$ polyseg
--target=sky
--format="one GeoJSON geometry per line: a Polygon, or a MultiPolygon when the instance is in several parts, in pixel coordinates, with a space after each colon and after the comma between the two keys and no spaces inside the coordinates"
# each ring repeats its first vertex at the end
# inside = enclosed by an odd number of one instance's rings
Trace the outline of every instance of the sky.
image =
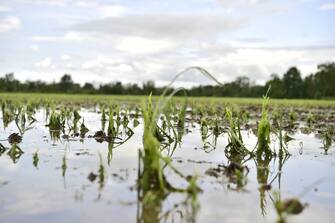
{"type": "MultiPolygon", "coordinates": [[[[74,81],[82,84],[86,82],[96,83],[106,83],[118,81],[125,83],[141,83],[153,79],[157,85],[165,85],[180,71],[191,66],[200,66],[206,69],[223,83],[235,80],[239,76],[247,76],[256,83],[263,84],[273,74],[281,75],[292,66],[297,66],[301,71],[303,77],[317,70],[318,63],[335,62],[335,1],[328,0],[157,0],[30,0],[0,0],[0,77],[13,71],[16,78],[22,81],[29,80],[58,81],[64,73],[71,74],[74,81]]],[[[194,71],[183,75],[175,85],[192,86],[202,84],[211,84],[212,82],[194,71]]]]}

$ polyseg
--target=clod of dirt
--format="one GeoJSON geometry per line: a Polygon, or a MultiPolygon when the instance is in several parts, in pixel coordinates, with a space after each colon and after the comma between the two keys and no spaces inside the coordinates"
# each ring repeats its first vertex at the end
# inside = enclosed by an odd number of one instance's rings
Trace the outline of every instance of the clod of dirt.
{"type": "Polygon", "coordinates": [[[22,140],[22,136],[21,136],[17,133],[12,133],[10,136],[9,134],[8,141],[11,145],[15,143],[20,143],[22,140]]]}
{"type": "Polygon", "coordinates": [[[214,168],[210,168],[204,173],[206,174],[213,177],[217,178],[224,175],[229,178],[231,179],[235,178],[236,172],[238,171],[243,173],[245,171],[249,171],[247,167],[236,163],[231,162],[228,166],[222,165],[216,165],[218,166],[214,168]]]}
{"type": "Polygon", "coordinates": [[[101,143],[105,141],[108,142],[109,142],[113,139],[104,133],[106,132],[101,131],[97,131],[93,136],[93,137],[96,141],[101,143]]]}
{"type": "Polygon", "coordinates": [[[244,168],[247,168],[239,164],[237,164],[233,162],[231,163],[226,167],[226,171],[225,172],[228,177],[234,175],[235,175],[236,171],[239,170],[237,171],[243,172],[244,168]]]}
{"type": "Polygon", "coordinates": [[[222,171],[223,173],[223,170],[219,168],[210,168],[204,173],[206,174],[213,177],[218,178],[221,174],[222,171]]]}
{"type": "Polygon", "coordinates": [[[94,182],[96,179],[98,175],[92,172],[91,171],[87,178],[92,182],[94,182]]]}
{"type": "Polygon", "coordinates": [[[104,132],[102,131],[98,131],[92,136],[95,138],[104,138],[106,136],[104,132]]]}
{"type": "Polygon", "coordinates": [[[283,208],[286,213],[295,215],[299,214],[304,210],[305,206],[296,198],[291,198],[293,199],[288,199],[284,201],[283,202],[283,208]]]}
{"type": "Polygon", "coordinates": [[[79,135],[79,133],[74,133],[73,135],[74,137],[78,137],[79,135]]]}
{"type": "Polygon", "coordinates": [[[263,184],[263,186],[262,184],[260,188],[263,190],[268,191],[272,189],[272,188],[271,184],[263,184]]]}

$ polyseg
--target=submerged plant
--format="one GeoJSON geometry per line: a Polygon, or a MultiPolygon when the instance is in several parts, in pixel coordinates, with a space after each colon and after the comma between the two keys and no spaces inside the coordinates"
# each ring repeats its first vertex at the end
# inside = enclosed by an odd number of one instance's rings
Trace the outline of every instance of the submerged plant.
{"type": "Polygon", "coordinates": [[[7,102],[3,102],[1,105],[2,113],[3,125],[5,129],[9,124],[10,123],[15,119],[15,112],[13,106],[12,106],[8,103],[7,102]]]}
{"type": "Polygon", "coordinates": [[[16,114],[15,121],[17,127],[21,135],[22,135],[27,131],[33,128],[33,123],[37,122],[36,121],[36,119],[32,116],[33,115],[25,110],[27,109],[22,108],[21,110],[20,108],[18,114],[16,114]],[[28,124],[27,122],[28,120],[28,124]]]}
{"type": "Polygon", "coordinates": [[[322,135],[323,148],[324,148],[326,155],[329,149],[332,145],[331,131],[327,129],[327,130],[324,131],[322,135]]]}
{"type": "Polygon", "coordinates": [[[15,164],[24,152],[23,151],[17,144],[18,143],[13,143],[10,148],[8,152],[7,153],[12,160],[15,164]]]}
{"type": "Polygon", "coordinates": [[[50,135],[52,139],[57,140],[60,138],[60,134],[65,128],[65,117],[64,119],[65,114],[63,113],[59,113],[54,110],[53,109],[49,117],[49,121],[47,125],[45,126],[49,127],[49,129],[50,135]]]}
{"type": "Polygon", "coordinates": [[[272,114],[273,123],[271,131],[276,135],[279,142],[279,155],[281,159],[284,156],[289,155],[289,153],[287,149],[287,143],[292,140],[294,139],[286,134],[288,133],[285,133],[284,135],[283,128],[283,112],[276,109],[272,114]]]}
{"type": "Polygon", "coordinates": [[[236,163],[240,163],[242,158],[251,153],[249,151],[244,145],[240,126],[240,121],[239,117],[235,118],[233,118],[232,110],[230,108],[226,108],[225,112],[225,116],[229,123],[228,138],[228,144],[225,149],[226,155],[230,160],[236,161],[234,157],[239,158],[239,161],[236,163]]]}
{"type": "Polygon", "coordinates": [[[34,168],[38,168],[39,158],[37,150],[34,154],[33,152],[33,165],[36,167],[34,168]]]}
{"type": "Polygon", "coordinates": [[[65,153],[62,159],[62,163],[61,167],[62,171],[62,176],[65,177],[66,172],[67,168],[67,164],[66,153],[65,153]]]}
{"type": "Polygon", "coordinates": [[[80,137],[83,138],[84,138],[87,132],[89,132],[89,129],[86,127],[84,119],[83,120],[80,126],[80,137]]]}
{"type": "Polygon", "coordinates": [[[144,191],[154,190],[155,191],[159,191],[162,195],[166,193],[171,188],[170,184],[166,181],[161,164],[160,143],[155,136],[156,126],[156,118],[153,109],[151,100],[151,96],[149,96],[149,100],[147,104],[143,109],[144,130],[143,137],[143,146],[144,150],[139,153],[140,162],[143,162],[143,169],[140,174],[139,183],[144,191]]]}
{"type": "Polygon", "coordinates": [[[98,176],[99,192],[99,199],[101,196],[101,191],[103,188],[105,184],[105,169],[103,163],[101,154],[99,154],[99,158],[100,162],[98,172],[98,176]]]}

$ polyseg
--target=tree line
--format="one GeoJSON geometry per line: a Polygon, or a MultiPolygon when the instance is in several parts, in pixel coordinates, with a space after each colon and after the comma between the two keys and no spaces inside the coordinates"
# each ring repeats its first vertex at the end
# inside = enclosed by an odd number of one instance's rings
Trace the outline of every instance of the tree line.
{"type": "MultiPolygon", "coordinates": [[[[317,71],[304,78],[301,77],[301,73],[298,68],[294,67],[289,68],[281,77],[276,74],[272,74],[270,79],[263,85],[254,84],[248,77],[243,76],[238,78],[234,81],[220,85],[202,85],[190,88],[185,90],[187,95],[192,96],[214,96],[245,97],[261,97],[271,85],[269,96],[273,98],[335,98],[335,63],[325,63],[317,66],[317,71]]],[[[29,81],[21,82],[15,78],[13,73],[9,73],[0,78],[0,92],[26,92],[55,93],[99,94],[128,95],[147,95],[151,93],[154,95],[160,95],[166,87],[156,87],[154,81],[147,81],[141,85],[135,84],[123,84],[119,81],[103,84],[96,87],[91,83],[86,83],[82,85],[74,82],[70,74],[64,74],[58,82],[49,83],[41,81],[29,81]]],[[[184,94],[183,91],[178,94],[184,94]]],[[[173,91],[173,89],[168,90],[173,91]]]]}

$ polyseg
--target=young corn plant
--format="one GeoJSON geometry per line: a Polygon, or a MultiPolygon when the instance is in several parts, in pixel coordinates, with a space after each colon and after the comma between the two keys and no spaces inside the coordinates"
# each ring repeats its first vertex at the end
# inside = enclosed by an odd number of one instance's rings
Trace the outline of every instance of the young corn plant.
{"type": "Polygon", "coordinates": [[[256,155],[259,157],[263,156],[263,155],[267,156],[271,156],[272,152],[270,148],[270,130],[271,130],[270,126],[270,122],[268,117],[269,103],[269,98],[266,93],[266,95],[263,100],[262,110],[262,114],[261,119],[258,126],[258,130],[257,134],[258,140],[256,155]]]}
{"type": "Polygon", "coordinates": [[[289,155],[290,155],[287,149],[287,142],[290,140],[288,135],[283,133],[283,112],[277,109],[272,113],[272,117],[273,123],[271,131],[275,134],[279,142],[279,149],[278,154],[280,157],[280,159],[289,155]]]}
{"type": "Polygon", "coordinates": [[[144,150],[140,152],[139,156],[143,165],[143,170],[141,170],[139,182],[143,191],[148,191],[152,190],[160,192],[162,195],[166,194],[171,187],[167,181],[164,175],[161,163],[160,143],[155,136],[156,128],[156,119],[151,100],[151,96],[149,96],[149,100],[147,104],[143,109],[144,130],[143,137],[143,146],[144,150]]]}
{"type": "Polygon", "coordinates": [[[231,109],[230,108],[226,108],[225,112],[226,116],[226,120],[227,119],[229,123],[228,140],[228,144],[225,149],[226,156],[230,159],[234,161],[234,157],[238,157],[238,158],[247,156],[250,152],[244,145],[240,127],[240,121],[238,117],[237,118],[233,118],[231,109]]]}
{"type": "Polygon", "coordinates": [[[65,128],[65,119],[63,114],[57,112],[53,109],[49,117],[49,122],[46,126],[50,127],[49,128],[50,135],[53,140],[57,140],[60,138],[60,134],[65,128]]]}
{"type": "Polygon", "coordinates": [[[181,89],[174,90],[169,96],[165,96],[176,79],[188,70],[193,69],[200,71],[203,75],[208,76],[215,80],[215,78],[202,68],[196,67],[191,67],[179,73],[166,88],[154,108],[152,103],[151,96],[149,96],[149,100],[143,107],[144,132],[143,133],[143,151],[140,150],[139,155],[138,181],[139,193],[139,197],[146,200],[146,199],[150,198],[151,202],[157,199],[151,199],[157,197],[164,197],[171,191],[187,192],[191,193],[200,191],[194,187],[195,183],[193,182],[194,178],[188,179],[186,180],[190,182],[188,190],[175,188],[168,182],[164,174],[162,162],[182,178],[186,179],[186,177],[175,168],[171,163],[171,159],[168,157],[164,157],[161,152],[161,142],[157,136],[158,131],[158,123],[159,117],[166,106],[174,94],[178,92],[181,89]]]}
{"type": "Polygon", "coordinates": [[[17,114],[16,113],[15,122],[17,127],[21,135],[21,136],[27,131],[33,128],[33,124],[34,122],[35,124],[36,120],[32,115],[32,113],[29,113],[25,108],[21,108],[17,114]]]}
{"type": "Polygon", "coordinates": [[[15,118],[15,112],[12,107],[13,106],[11,106],[5,101],[3,101],[1,107],[2,111],[2,115],[3,123],[4,128],[7,128],[10,122],[11,123],[15,118]]]}
{"type": "Polygon", "coordinates": [[[87,132],[89,132],[89,129],[86,127],[85,122],[83,117],[83,120],[80,126],[80,137],[83,138],[84,138],[87,132]]]}

